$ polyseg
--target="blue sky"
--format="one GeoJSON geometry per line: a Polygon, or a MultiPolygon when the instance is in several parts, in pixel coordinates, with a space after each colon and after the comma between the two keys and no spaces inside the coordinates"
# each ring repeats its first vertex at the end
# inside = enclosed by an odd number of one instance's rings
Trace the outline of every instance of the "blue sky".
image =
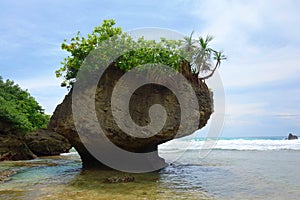
{"type": "Polygon", "coordinates": [[[270,0],[263,1],[257,0],[247,1],[213,0],[207,1],[171,0],[159,1],[155,0],[135,1],[110,0],[94,1],[23,0],[1,0],[0,5],[0,75],[5,79],[12,79],[24,88],[27,88],[46,110],[47,113],[52,113],[56,105],[61,102],[67,90],[60,87],[60,80],[56,79],[54,71],[60,67],[60,63],[66,55],[60,48],[60,44],[65,40],[75,35],[79,29],[84,36],[88,33],[104,19],[114,18],[124,31],[142,27],[158,27],[171,29],[188,35],[194,29],[198,36],[209,33],[215,36],[214,46],[225,51],[229,59],[219,68],[219,73],[222,78],[226,96],[226,117],[223,129],[222,136],[240,136],[287,135],[289,131],[300,135],[300,26],[300,1],[286,0],[282,1],[270,0]]]}

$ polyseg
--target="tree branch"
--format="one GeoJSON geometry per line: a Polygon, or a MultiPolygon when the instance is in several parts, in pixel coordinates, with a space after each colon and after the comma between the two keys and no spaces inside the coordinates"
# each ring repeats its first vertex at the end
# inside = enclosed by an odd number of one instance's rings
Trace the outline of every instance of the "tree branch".
{"type": "Polygon", "coordinates": [[[212,77],[218,67],[220,63],[221,62],[217,62],[213,70],[211,70],[211,73],[209,75],[199,78],[200,80],[204,80],[209,78],[212,77]]]}

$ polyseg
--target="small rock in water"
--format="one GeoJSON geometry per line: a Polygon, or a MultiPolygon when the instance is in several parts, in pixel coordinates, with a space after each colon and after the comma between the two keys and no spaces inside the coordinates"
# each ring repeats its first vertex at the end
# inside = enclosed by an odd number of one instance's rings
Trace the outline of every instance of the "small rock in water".
{"type": "Polygon", "coordinates": [[[121,183],[132,182],[136,179],[132,176],[124,175],[126,176],[113,176],[105,179],[104,182],[107,183],[121,183]]]}
{"type": "Polygon", "coordinates": [[[299,138],[297,136],[292,134],[291,132],[288,136],[287,140],[294,140],[299,138]]]}

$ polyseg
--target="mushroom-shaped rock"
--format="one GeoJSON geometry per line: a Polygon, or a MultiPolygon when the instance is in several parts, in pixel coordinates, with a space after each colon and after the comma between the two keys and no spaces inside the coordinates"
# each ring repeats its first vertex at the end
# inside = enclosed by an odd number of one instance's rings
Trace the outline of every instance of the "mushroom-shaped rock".
{"type": "MultiPolygon", "coordinates": [[[[187,77],[187,83],[179,83],[174,87],[178,89],[179,94],[175,95],[176,91],[172,91],[167,87],[157,84],[145,84],[135,90],[128,101],[129,113],[121,113],[125,111],[118,108],[118,105],[124,104],[124,99],[116,94],[115,101],[116,108],[112,109],[112,97],[114,89],[120,79],[126,72],[116,67],[110,67],[105,71],[96,87],[85,87],[74,98],[74,87],[65,97],[62,103],[57,106],[54,113],[51,118],[48,128],[66,137],[79,154],[80,154],[84,168],[114,168],[100,161],[87,147],[86,143],[99,142],[93,146],[102,147],[107,144],[103,141],[108,139],[116,147],[126,151],[139,154],[153,152],[151,156],[142,161],[144,165],[152,165],[156,162],[165,162],[157,155],[157,146],[172,139],[187,136],[206,125],[213,111],[213,104],[212,95],[206,84],[200,81],[196,78],[187,77]],[[163,120],[164,116],[151,115],[152,106],[157,104],[166,111],[166,118],[162,127],[158,132],[147,137],[134,136],[123,131],[115,118],[114,112],[119,116],[126,116],[138,126],[145,127],[153,121],[163,120]],[[188,87],[192,87],[197,101],[193,102],[191,96],[185,93],[188,87]],[[93,136],[97,137],[99,127],[104,131],[105,138],[94,140],[93,136]],[[185,101],[190,103],[188,105],[196,104],[197,110],[181,105],[179,101],[185,101]],[[88,110],[95,109],[95,115],[92,115],[88,110]],[[199,116],[197,122],[192,116],[199,116]],[[79,98],[79,104],[73,105],[77,100],[79,98]],[[185,110],[189,110],[187,114],[183,115],[185,110]],[[77,134],[80,128],[81,134],[77,134]],[[93,97],[93,102],[89,99],[93,97]],[[76,114],[76,123],[74,120],[76,114]],[[182,131],[178,134],[179,129],[182,131]]],[[[119,164],[126,166],[126,162],[132,162],[125,157],[115,157],[114,153],[103,148],[100,153],[105,157],[112,157],[112,159],[120,159],[119,164]]],[[[131,89],[125,84],[118,84],[122,87],[120,91],[128,92],[131,89]]],[[[145,134],[148,134],[146,129],[145,134]]]]}

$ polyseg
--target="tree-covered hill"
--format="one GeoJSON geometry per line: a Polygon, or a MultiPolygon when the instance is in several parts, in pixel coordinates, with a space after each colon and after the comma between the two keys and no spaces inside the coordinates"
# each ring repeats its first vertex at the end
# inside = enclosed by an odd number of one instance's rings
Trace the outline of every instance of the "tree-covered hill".
{"type": "Polygon", "coordinates": [[[43,109],[35,99],[31,96],[27,90],[22,89],[16,84],[13,81],[9,80],[4,81],[0,75],[0,122],[2,125],[0,129],[0,133],[4,133],[8,130],[4,130],[4,126],[9,126],[8,129],[10,132],[19,133],[26,133],[30,131],[33,131],[37,129],[46,127],[49,121],[49,116],[45,114],[43,109]]]}

